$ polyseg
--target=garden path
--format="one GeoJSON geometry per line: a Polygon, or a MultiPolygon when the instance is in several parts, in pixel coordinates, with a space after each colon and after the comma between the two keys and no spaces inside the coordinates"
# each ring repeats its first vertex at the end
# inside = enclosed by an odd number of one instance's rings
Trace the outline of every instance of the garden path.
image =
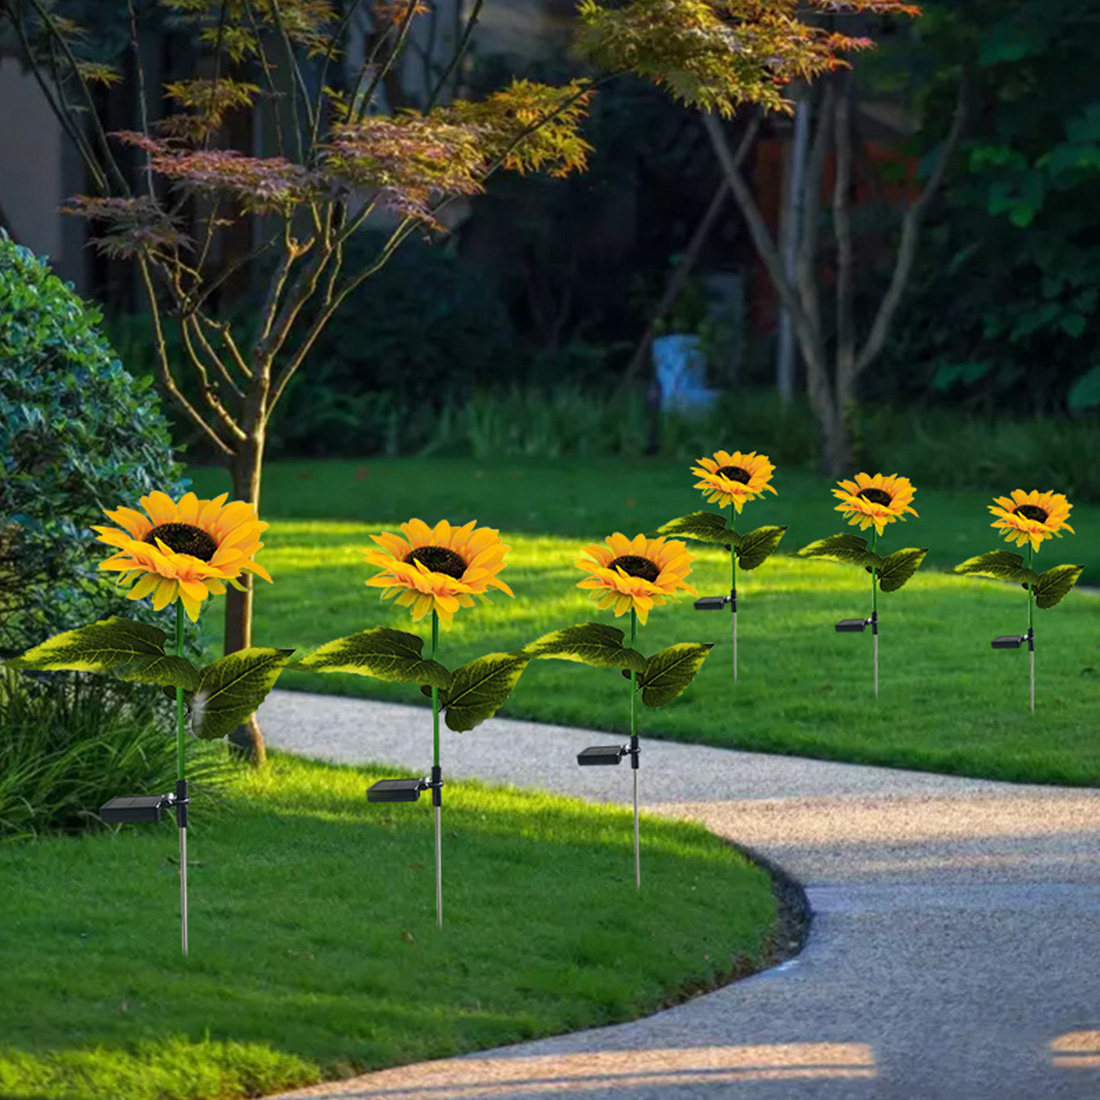
{"type": "MultiPolygon", "coordinates": [[[[641,787],[645,811],[692,818],[777,863],[803,884],[815,917],[803,952],[783,965],[636,1022],[545,1039],[459,1058],[401,1067],[285,1095],[330,1100],[524,1100],[561,1095],[590,1100],[1097,1100],[1100,1087],[1100,792],[996,783],[643,739],[641,787]]],[[[577,768],[574,755],[589,744],[615,743],[615,735],[495,718],[472,733],[447,736],[446,775],[533,786],[601,801],[630,799],[629,769],[577,768]]],[[[431,743],[424,709],[277,691],[260,713],[270,744],[298,753],[343,762],[371,761],[420,767],[431,743]]]]}

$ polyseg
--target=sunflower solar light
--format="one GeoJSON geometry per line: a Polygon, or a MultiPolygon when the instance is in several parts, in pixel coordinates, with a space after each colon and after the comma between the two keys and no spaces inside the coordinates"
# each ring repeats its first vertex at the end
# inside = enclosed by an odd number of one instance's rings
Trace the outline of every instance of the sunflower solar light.
{"type": "Polygon", "coordinates": [[[908,582],[919,568],[928,552],[928,548],[906,547],[883,557],[877,553],[878,541],[887,524],[919,514],[910,506],[915,492],[908,478],[892,475],[858,473],[853,480],[841,480],[833,493],[841,502],[834,509],[842,512],[850,524],[859,526],[861,530],[873,529],[869,548],[866,539],[843,532],[811,543],[796,552],[798,557],[821,558],[864,567],[871,576],[871,614],[869,618],[843,619],[836,624],[837,633],[864,632],[870,625],[873,641],[873,677],[875,698],[879,696],[879,642],[878,592],[890,593],[898,590],[908,582]]]}
{"type": "Polygon", "coordinates": [[[737,595],[737,570],[750,571],[762,565],[775,550],[787,530],[787,526],[764,526],[742,534],[736,531],[736,522],[745,504],[762,496],[765,491],[778,493],[771,484],[774,467],[766,455],[754,453],[720,451],[709,458],[701,458],[691,471],[700,479],[694,487],[701,490],[708,501],[724,508],[732,504],[729,523],[723,515],[703,510],[673,519],[661,525],[651,536],[675,536],[723,546],[730,552],[731,572],[731,588],[728,596],[708,596],[695,600],[695,610],[719,610],[729,607],[732,621],[732,665],[734,682],[738,680],[737,595]]]}
{"type": "Polygon", "coordinates": [[[431,614],[431,658],[423,658],[423,639],[418,635],[381,626],[330,641],[302,659],[295,667],[322,673],[344,672],[416,685],[432,700],[433,762],[429,776],[377,781],[368,791],[368,802],[414,802],[430,790],[434,812],[437,927],[443,926],[441,814],[443,781],[441,761],[440,714],[452,731],[468,731],[494,715],[508,697],[530,659],[525,653],[489,653],[451,671],[437,660],[440,624],[447,630],[459,608],[475,607],[475,598],[489,604],[487,590],[494,589],[512,597],[512,590],[499,576],[510,548],[501,542],[498,531],[472,521],[459,528],[442,519],[432,528],[416,517],[401,526],[402,535],[385,533],[370,536],[379,548],[363,549],[366,561],[383,569],[364,583],[383,589],[382,598],[394,598],[397,605],[409,608],[415,623],[431,614]]]}
{"type": "Polygon", "coordinates": [[[650,609],[677,600],[678,591],[698,594],[686,581],[693,558],[683,542],[638,535],[632,540],[617,532],[600,544],[586,546],[574,564],[588,575],[577,586],[589,591],[600,610],[613,610],[617,618],[630,611],[630,646],[623,646],[624,631],[605,624],[585,622],[542,636],[520,650],[525,657],[570,660],[599,668],[619,670],[630,679],[630,741],[625,745],[589,747],[577,756],[579,766],[617,765],[629,755],[633,774],[635,885],[640,891],[639,785],[640,747],[637,716],[638,698],[649,708],[664,706],[680,695],[694,678],[713,644],[680,642],[647,658],[636,649],[638,620],[645,626],[650,609]]]}
{"type": "Polygon", "coordinates": [[[989,509],[995,518],[991,526],[1001,531],[1008,542],[1028,547],[1026,566],[1022,555],[1004,550],[995,550],[966,560],[954,568],[955,573],[989,577],[1021,584],[1028,591],[1027,632],[1021,635],[1002,635],[992,641],[993,649],[1020,649],[1025,642],[1029,651],[1031,713],[1035,713],[1035,653],[1034,608],[1049,609],[1061,602],[1081,577],[1084,566],[1071,564],[1057,565],[1040,574],[1032,568],[1034,557],[1044,540],[1054,537],[1061,538],[1063,530],[1075,533],[1068,520],[1072,506],[1063,494],[1016,489],[1007,497],[996,497],[989,509]]]}
{"type": "Polygon", "coordinates": [[[237,501],[226,504],[227,493],[207,501],[187,492],[178,502],[156,490],[139,500],[144,512],[125,507],[104,512],[118,527],[94,526],[97,539],[115,550],[98,568],[119,573],[118,584],[129,588],[127,598],[136,601],[151,597],[155,612],[175,604],[174,653],[166,652],[166,632],[148,624],[115,616],[53,636],[6,664],[29,672],[66,670],[104,674],[161,687],[176,698],[177,781],[174,793],[115,797],[100,808],[101,819],[108,824],[159,822],[165,810],[175,811],[179,839],[181,951],[188,955],[187,834],[189,796],[184,764],[187,727],[201,740],[224,738],[253,713],[270,691],[293,650],[253,647],[235,652],[199,669],[184,657],[184,614],[195,623],[208,596],[224,594],[227,584],[239,588],[242,573],[251,572],[270,582],[268,572],[254,560],[267,524],[259,521],[253,504],[237,501]]]}

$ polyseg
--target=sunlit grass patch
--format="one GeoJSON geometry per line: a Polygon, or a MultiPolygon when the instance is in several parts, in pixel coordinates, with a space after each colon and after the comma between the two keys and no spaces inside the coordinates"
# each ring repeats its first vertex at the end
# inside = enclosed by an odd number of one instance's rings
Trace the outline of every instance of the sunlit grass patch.
{"type": "MultiPolygon", "coordinates": [[[[901,592],[880,595],[881,699],[872,700],[870,635],[837,635],[832,627],[838,619],[870,614],[870,577],[860,568],[780,554],[739,579],[739,685],[733,688],[729,614],[694,612],[691,599],[654,610],[638,641],[646,653],[683,640],[716,643],[694,685],[661,711],[642,713],[641,733],[743,748],[1021,780],[1090,784],[1100,781],[1100,638],[1097,596],[1077,591],[1054,610],[1037,612],[1038,715],[1027,714],[1026,652],[992,652],[992,637],[1025,628],[1026,600],[1014,586],[951,575],[928,563],[901,592]]],[[[276,584],[261,586],[256,615],[256,638],[306,651],[331,638],[377,625],[428,633],[364,585],[371,572],[358,550],[391,520],[381,517],[358,522],[290,519],[273,523],[263,554],[276,584]]],[[[517,649],[541,634],[589,618],[628,628],[628,619],[601,612],[576,583],[583,575],[572,563],[589,538],[505,528],[501,536],[513,548],[503,575],[517,595],[463,612],[441,639],[440,658],[452,668],[484,652],[517,649]]],[[[629,728],[628,694],[603,672],[552,660],[529,665],[502,714],[621,731],[629,728]]],[[[325,676],[290,671],[280,685],[422,704],[416,689],[352,676],[325,676]]],[[[728,558],[722,550],[694,545],[697,558],[689,580],[703,595],[728,592],[728,558]]],[[[892,528],[887,546],[932,545],[944,522],[923,525],[924,513],[938,513],[947,494],[930,494],[920,520],[892,528]]],[[[949,561],[983,547],[984,514],[975,515],[973,537],[949,561]]],[[[1059,543],[1060,559],[1080,561],[1088,545],[1080,538],[1059,543]]],[[[451,510],[456,519],[473,512],[470,500],[451,510]]],[[[206,622],[213,642],[221,629],[212,615],[206,622]]],[[[793,550],[803,543],[789,534],[781,549],[793,550]]],[[[826,500],[823,520],[839,530],[826,500]]],[[[1081,527],[1093,521],[1086,510],[1081,527]]]]}
{"type": "Polygon", "coordinates": [[[636,1016],[760,960],[775,912],[768,876],[697,826],[647,819],[641,835],[646,878],[641,898],[634,891],[631,816],[625,809],[459,781],[449,782],[444,820],[446,927],[435,929],[431,815],[424,806],[367,806],[364,790],[385,771],[336,767],[276,755],[268,773],[243,773],[219,812],[194,816],[191,844],[191,957],[180,959],[173,827],[169,824],[89,838],[0,846],[3,997],[0,1002],[0,1095],[72,1100],[234,1100],[381,1066],[441,1056],[636,1016]]]}

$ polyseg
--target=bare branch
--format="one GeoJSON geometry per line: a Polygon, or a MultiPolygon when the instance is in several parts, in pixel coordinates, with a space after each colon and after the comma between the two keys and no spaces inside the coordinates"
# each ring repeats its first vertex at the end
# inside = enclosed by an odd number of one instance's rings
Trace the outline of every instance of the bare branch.
{"type": "Polygon", "coordinates": [[[305,162],[304,138],[298,109],[299,95],[305,110],[310,131],[314,129],[315,120],[313,103],[294,50],[294,45],[290,38],[282,18],[279,0],[271,0],[271,4],[287,63],[294,80],[294,90],[290,97],[298,158],[301,163],[305,162]]]}
{"type": "Polygon", "coordinates": [[[80,88],[87,113],[108,174],[112,177],[114,183],[124,195],[129,193],[129,187],[113,155],[97,111],[95,101],[74,54],[52,15],[47,11],[40,0],[29,0],[38,16],[49,29],[54,42],[61,48],[80,88]]]}
{"type": "Polygon", "coordinates": [[[806,312],[794,289],[786,278],[781,257],[754,196],[741,175],[721,124],[712,113],[703,113],[702,119],[728,184],[741,211],[759,255],[779,296],[794,320],[797,329],[811,333],[817,339],[817,329],[806,312]]]}
{"type": "Polygon", "coordinates": [[[388,35],[380,35],[379,40],[370,57],[365,61],[358,80],[355,92],[349,104],[349,120],[357,118],[365,109],[369,109],[371,99],[393,66],[402,51],[416,13],[417,6],[415,0],[408,0],[408,6],[401,22],[395,43],[384,63],[377,68],[364,87],[364,82],[382,49],[388,35]]]}
{"type": "MultiPolygon", "coordinates": [[[[331,37],[326,51],[318,80],[318,86],[323,90],[326,86],[329,70],[334,59],[340,55],[340,45],[345,39],[348,30],[364,0],[353,0],[346,12],[343,19],[331,37]]],[[[319,107],[315,114],[313,130],[310,141],[311,149],[317,145],[320,133],[320,124],[325,112],[319,107]]]]}
{"type": "Polygon", "coordinates": [[[277,147],[281,156],[289,159],[291,151],[286,143],[278,101],[280,90],[274,79],[274,71],[264,43],[264,36],[257,23],[254,8],[250,3],[247,8],[250,23],[257,45],[257,54],[272,103],[272,111],[277,147]]]}
{"type": "Polygon", "coordinates": [[[225,458],[232,458],[235,452],[233,448],[219,436],[216,431],[181,392],[172,374],[156,293],[146,257],[139,257],[138,261],[150,308],[154,331],[154,341],[161,382],[165,390],[180,406],[190,419],[211,442],[225,458]]]}
{"type": "Polygon", "coordinates": [[[211,344],[203,330],[203,318],[197,313],[183,319],[183,325],[190,323],[193,328],[195,337],[206,354],[208,360],[212,364],[224,383],[239,400],[243,400],[245,395],[231,376],[222,358],[211,344]]]}
{"type": "MultiPolygon", "coordinates": [[[[657,324],[674,305],[690,274],[730,194],[729,182],[724,178],[713,196],[710,204],[667,282],[661,298],[633,355],[616,388],[620,392],[641,369],[652,346],[657,324]]],[[[757,136],[760,122],[760,114],[755,114],[743,134],[734,155],[734,165],[739,171],[757,136]]]]}
{"type": "Polygon", "coordinates": [[[939,150],[931,172],[919,197],[908,210],[904,221],[892,278],[878,310],[870,333],[856,360],[854,374],[858,377],[881,352],[885,344],[912,271],[924,216],[942,185],[949,161],[961,137],[967,117],[967,81],[965,73],[959,84],[951,126],[939,150]]]}
{"type": "MultiPolygon", "coordinates": [[[[819,107],[818,126],[812,143],[803,184],[802,223],[799,233],[795,272],[799,295],[820,342],[822,336],[820,297],[817,267],[822,184],[826,159],[830,148],[833,129],[834,87],[827,85],[819,107]]],[[[811,374],[810,382],[811,398],[813,397],[814,379],[811,374]]]]}
{"type": "Polygon", "coordinates": [[[833,200],[833,219],[837,250],[836,320],[837,334],[836,369],[838,394],[843,395],[849,392],[855,366],[854,295],[854,262],[851,208],[852,164],[852,138],[851,123],[852,83],[850,77],[844,77],[834,112],[836,163],[833,200]]]}
{"type": "MultiPolygon", "coordinates": [[[[141,51],[141,46],[136,13],[133,0],[127,0],[127,5],[131,38],[131,45],[137,82],[138,100],[142,130],[145,135],[149,133],[148,107],[144,64],[141,51]]],[[[146,182],[150,198],[155,198],[155,189],[150,166],[150,155],[146,152],[144,157],[146,182]]]]}
{"type": "Polygon", "coordinates": [[[431,93],[424,113],[429,113],[438,102],[440,97],[445,91],[447,83],[460,65],[468,50],[484,4],[484,0],[476,0],[467,20],[463,35],[448,64],[431,93]]]}
{"type": "Polygon", "coordinates": [[[202,324],[218,333],[232,360],[245,378],[250,380],[253,376],[253,372],[244,359],[231,330],[229,323],[225,321],[216,321],[200,311],[196,311],[196,316],[202,324]]]}
{"type": "Polygon", "coordinates": [[[178,316],[179,329],[191,366],[198,377],[203,400],[230,435],[239,441],[245,438],[243,431],[224,406],[217,391],[216,385],[212,384],[202,359],[191,339],[190,328],[197,328],[194,320],[178,316]]]}
{"type": "Polygon", "coordinates": [[[32,74],[52,112],[59,121],[76,148],[86,168],[92,175],[95,185],[104,196],[109,193],[109,185],[98,160],[89,146],[79,128],[75,126],[62,99],[55,96],[53,87],[43,76],[40,65],[35,57],[21,20],[12,17],[11,22],[20,41],[24,58],[32,74]]]}

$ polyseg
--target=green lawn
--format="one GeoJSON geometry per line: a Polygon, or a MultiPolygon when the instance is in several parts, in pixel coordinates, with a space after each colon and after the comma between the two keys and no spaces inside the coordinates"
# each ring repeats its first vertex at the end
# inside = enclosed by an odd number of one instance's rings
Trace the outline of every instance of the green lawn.
{"type": "Polygon", "coordinates": [[[194,814],[190,840],[191,956],[179,956],[174,827],[168,823],[108,834],[0,846],[0,975],[0,1096],[30,1100],[233,1100],[386,1065],[435,1057],[631,1018],[760,965],[776,910],[767,874],[698,826],[646,819],[642,832],[645,881],[640,899],[634,891],[631,817],[624,809],[464,782],[449,783],[444,817],[446,928],[435,929],[431,816],[426,805],[367,808],[363,790],[382,773],[275,757],[267,774],[243,776],[216,814],[194,814]]]}
{"type": "MultiPolygon", "coordinates": [[[[945,575],[938,569],[999,545],[982,493],[921,492],[914,501],[921,518],[890,526],[884,547],[930,546],[930,562],[903,591],[881,597],[882,697],[876,705],[870,693],[870,636],[834,634],[834,620],[869,612],[869,577],[854,567],[776,557],[740,583],[741,683],[731,684],[728,616],[693,612],[690,603],[655,609],[638,642],[647,653],[680,640],[714,641],[715,648],[692,688],[668,708],[642,714],[642,733],[744,748],[1019,780],[1091,785],[1100,780],[1100,605],[1091,593],[1074,592],[1060,607],[1037,614],[1038,714],[1028,714],[1026,652],[992,652],[989,642],[996,635],[1025,629],[1026,600],[1018,587],[945,575]]],[[[256,617],[256,644],[295,646],[303,653],[329,638],[380,624],[414,630],[406,613],[385,603],[363,583],[372,572],[359,553],[371,533],[410,517],[469,519],[500,527],[513,549],[505,575],[518,597],[460,613],[442,640],[440,658],[452,667],[486,651],[514,649],[544,632],[590,618],[617,623],[577,589],[573,557],[584,542],[619,529],[630,535],[703,505],[684,466],[657,460],[488,464],[444,459],[274,464],[267,471],[262,512],[271,525],[262,556],[276,583],[260,586],[256,617]]],[[[503,714],[622,731],[628,722],[628,692],[608,673],[562,662],[538,661],[527,668],[503,714]]],[[[778,471],[779,497],[747,506],[740,527],[787,521],[786,551],[843,528],[825,482],[805,472],[778,471]]],[[[1086,505],[1072,513],[1077,535],[1044,545],[1039,564],[1086,563],[1086,579],[1100,580],[1100,508],[1086,505]]],[[[361,678],[290,672],[281,686],[422,702],[415,689],[361,678]]],[[[728,590],[728,559],[719,551],[702,549],[691,582],[705,594],[728,590]]],[[[209,495],[223,486],[220,472],[196,471],[195,490],[209,495]]],[[[218,604],[203,620],[212,644],[218,638],[218,604]]]]}

